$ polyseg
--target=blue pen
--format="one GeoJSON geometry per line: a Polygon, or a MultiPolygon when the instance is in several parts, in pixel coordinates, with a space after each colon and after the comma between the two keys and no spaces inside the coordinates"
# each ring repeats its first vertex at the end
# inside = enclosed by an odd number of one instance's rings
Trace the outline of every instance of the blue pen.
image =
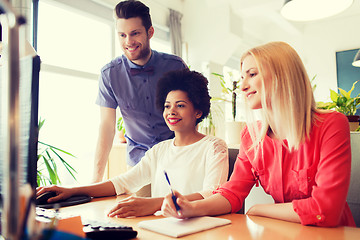
{"type": "Polygon", "coordinates": [[[176,201],[177,197],[175,196],[171,186],[170,181],[167,174],[165,170],[164,169],[164,173],[167,181],[170,187],[170,188],[172,195],[172,199],[176,209],[178,212],[180,209],[180,208],[176,201]]]}

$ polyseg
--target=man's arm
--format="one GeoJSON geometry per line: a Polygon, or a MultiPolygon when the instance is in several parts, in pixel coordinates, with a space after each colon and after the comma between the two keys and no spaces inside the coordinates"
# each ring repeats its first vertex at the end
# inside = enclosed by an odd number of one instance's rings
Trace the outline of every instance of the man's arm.
{"type": "Polygon", "coordinates": [[[94,167],[93,182],[101,182],[103,177],[105,168],[112,145],[115,133],[116,113],[116,109],[109,108],[105,107],[100,107],[100,120],[99,133],[97,145],[95,154],[94,167]]]}

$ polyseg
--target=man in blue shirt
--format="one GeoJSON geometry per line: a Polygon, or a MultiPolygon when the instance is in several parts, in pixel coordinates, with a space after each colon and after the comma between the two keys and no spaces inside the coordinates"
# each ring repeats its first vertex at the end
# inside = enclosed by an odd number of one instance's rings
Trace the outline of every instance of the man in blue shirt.
{"type": "Polygon", "coordinates": [[[182,69],[187,67],[180,57],[158,52],[150,49],[150,40],[154,33],[149,12],[149,8],[139,1],[130,0],[118,3],[114,11],[114,16],[116,20],[116,28],[120,44],[125,55],[116,58],[102,68],[99,83],[99,93],[96,102],[100,107],[100,114],[101,116],[98,141],[95,156],[94,176],[92,181],[97,182],[102,180],[106,164],[112,145],[115,132],[116,116],[116,108],[119,106],[126,127],[127,149],[127,164],[133,166],[137,164],[144,155],[146,151],[159,142],[173,137],[173,133],[169,130],[164,121],[161,112],[156,109],[155,103],[156,85],[159,78],[165,73],[172,70],[182,69]]]}

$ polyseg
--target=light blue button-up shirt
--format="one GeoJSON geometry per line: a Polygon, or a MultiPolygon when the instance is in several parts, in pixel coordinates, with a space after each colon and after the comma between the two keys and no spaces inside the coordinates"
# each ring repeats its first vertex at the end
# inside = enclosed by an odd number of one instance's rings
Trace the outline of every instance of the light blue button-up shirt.
{"type": "Polygon", "coordinates": [[[162,116],[162,112],[156,107],[155,98],[156,100],[156,86],[158,81],[166,72],[174,70],[186,68],[187,67],[181,58],[152,50],[152,55],[148,62],[142,67],[135,64],[127,59],[125,55],[116,58],[102,68],[99,83],[99,93],[96,102],[98,105],[115,109],[119,106],[126,128],[127,148],[127,163],[131,166],[136,165],[144,155],[147,150],[157,143],[166,139],[173,138],[174,136],[167,126],[162,116]],[[150,66],[154,68],[153,75],[145,72],[132,76],[130,73],[130,68],[145,68],[150,66]]]}

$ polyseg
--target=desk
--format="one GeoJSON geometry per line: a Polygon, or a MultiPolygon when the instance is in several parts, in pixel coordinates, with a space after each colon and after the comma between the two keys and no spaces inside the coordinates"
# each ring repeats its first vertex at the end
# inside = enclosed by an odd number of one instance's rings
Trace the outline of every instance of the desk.
{"type": "MultiPolygon", "coordinates": [[[[360,228],[345,227],[331,228],[324,228],[308,226],[303,226],[300,224],[293,223],[267,218],[251,216],[247,216],[242,214],[226,214],[218,217],[229,219],[232,221],[232,224],[216,228],[202,232],[179,238],[183,240],[200,239],[212,240],[227,239],[231,240],[240,239],[248,240],[273,239],[291,240],[292,239],[309,240],[313,239],[322,240],[352,240],[360,239],[360,228]]],[[[106,217],[106,213],[111,207],[115,205],[117,199],[123,198],[123,196],[116,197],[110,197],[93,199],[91,202],[75,206],[61,208],[61,212],[67,214],[80,215],[84,218],[96,219],[101,221],[108,219],[113,222],[118,222],[124,225],[131,226],[139,233],[137,239],[145,240],[146,239],[152,240],[175,239],[140,228],[136,225],[141,221],[161,218],[161,216],[150,216],[134,218],[110,218],[106,217]]]]}

